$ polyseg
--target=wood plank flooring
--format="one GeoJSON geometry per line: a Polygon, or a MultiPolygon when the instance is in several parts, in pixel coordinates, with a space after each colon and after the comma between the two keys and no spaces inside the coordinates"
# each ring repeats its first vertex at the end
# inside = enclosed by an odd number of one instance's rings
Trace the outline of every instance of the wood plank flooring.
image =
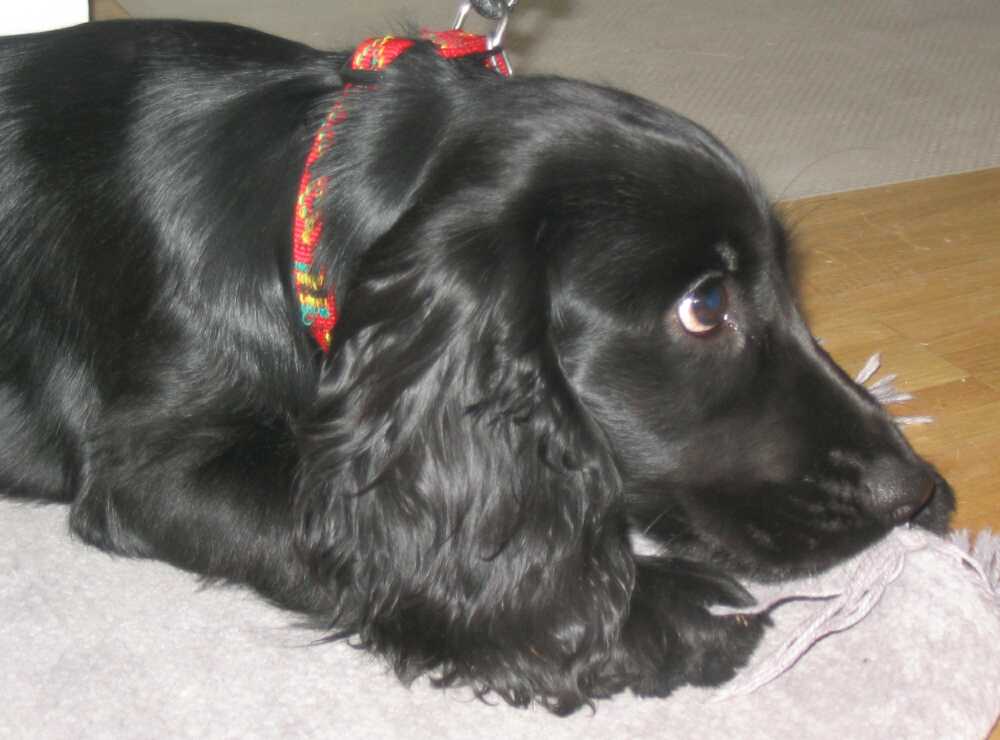
{"type": "MultiPolygon", "coordinates": [[[[916,395],[916,399],[892,410],[905,415],[932,415],[936,420],[930,425],[906,428],[911,442],[953,483],[958,499],[955,527],[1000,530],[1000,169],[989,170],[800,200],[783,204],[783,210],[797,235],[803,282],[803,301],[814,332],[838,361],[851,372],[861,367],[871,352],[882,352],[884,372],[898,373],[897,386],[916,395]]],[[[990,735],[990,740],[1000,740],[1000,723],[990,735]]]]}
{"type": "Polygon", "coordinates": [[[1000,532],[1000,306],[1000,168],[784,203],[782,207],[797,236],[803,280],[803,301],[814,332],[839,362],[853,374],[873,352],[882,352],[884,372],[898,373],[897,386],[916,395],[916,400],[892,409],[898,414],[934,416],[933,424],[906,428],[912,443],[953,483],[960,502],[954,525],[975,529],[990,527],[1000,532]]]}
{"type": "Polygon", "coordinates": [[[126,11],[114,0],[90,0],[91,16],[92,20],[106,20],[126,18],[129,17],[126,11]]]}

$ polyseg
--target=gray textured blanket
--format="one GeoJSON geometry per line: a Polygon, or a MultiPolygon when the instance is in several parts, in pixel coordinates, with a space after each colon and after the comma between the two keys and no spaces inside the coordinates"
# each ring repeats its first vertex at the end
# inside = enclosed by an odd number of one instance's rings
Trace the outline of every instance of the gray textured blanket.
{"type": "MultiPolygon", "coordinates": [[[[243,589],[200,586],[196,578],[159,563],[115,559],[73,541],[66,533],[64,509],[0,503],[0,685],[3,689],[0,737],[211,737],[536,738],[576,740],[618,738],[984,738],[1000,711],[1000,607],[967,565],[931,549],[909,554],[899,578],[889,585],[873,610],[856,626],[821,640],[783,675],[751,694],[712,703],[713,691],[686,689],[663,701],[623,696],[563,720],[539,711],[489,706],[460,691],[438,692],[422,682],[405,689],[375,660],[343,644],[312,644],[317,634],[295,626],[296,616],[271,608],[243,589]]],[[[753,661],[766,665],[774,652],[816,614],[817,602],[798,602],[774,610],[775,627],[753,661]]],[[[849,564],[823,578],[841,584],[852,575],[849,564]]],[[[789,587],[790,591],[816,589],[812,583],[789,587]]]]}

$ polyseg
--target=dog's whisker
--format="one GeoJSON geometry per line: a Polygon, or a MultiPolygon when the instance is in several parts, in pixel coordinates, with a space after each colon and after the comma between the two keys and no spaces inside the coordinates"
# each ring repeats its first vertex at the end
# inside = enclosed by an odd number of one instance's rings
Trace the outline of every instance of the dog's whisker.
{"type": "Polygon", "coordinates": [[[897,379],[897,374],[891,372],[869,386],[869,390],[873,392],[877,392],[891,385],[897,379]]]}
{"type": "MultiPolygon", "coordinates": [[[[894,381],[898,378],[897,374],[892,373],[865,387],[877,401],[884,405],[891,405],[900,404],[915,400],[915,396],[908,392],[898,390],[894,385],[894,381]]],[[[855,378],[855,382],[864,385],[877,372],[881,365],[881,356],[879,352],[869,358],[865,365],[855,378]]],[[[892,418],[895,424],[902,427],[916,425],[923,425],[933,423],[934,417],[927,415],[915,415],[909,416],[893,415],[892,418]]]]}
{"type": "Polygon", "coordinates": [[[889,392],[884,394],[874,394],[877,400],[886,405],[900,404],[915,399],[915,396],[909,393],[903,392],[893,393],[889,392]]]}
{"type": "Polygon", "coordinates": [[[668,507],[663,509],[660,513],[649,522],[642,532],[643,535],[647,535],[657,523],[669,513],[672,507],[668,507]]]}
{"type": "Polygon", "coordinates": [[[864,384],[877,372],[881,365],[881,353],[875,353],[869,358],[864,366],[858,373],[855,378],[855,382],[859,384],[864,384]]]}

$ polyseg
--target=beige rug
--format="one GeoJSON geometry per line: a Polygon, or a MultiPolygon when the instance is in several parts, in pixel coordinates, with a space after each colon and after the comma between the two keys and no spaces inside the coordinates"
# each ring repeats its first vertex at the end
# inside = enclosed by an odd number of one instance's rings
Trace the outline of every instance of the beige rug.
{"type": "MultiPolygon", "coordinates": [[[[628,0],[522,0],[511,25],[508,47],[518,73],[549,72],[617,85],[658,101],[709,126],[757,169],[774,195],[788,197],[844,190],[1000,165],[1000,0],[628,0]]],[[[409,20],[436,27],[451,23],[456,0],[188,0],[119,0],[134,17],[164,16],[226,20],[249,25],[327,48],[349,47],[366,35],[384,33],[409,20]]]]}

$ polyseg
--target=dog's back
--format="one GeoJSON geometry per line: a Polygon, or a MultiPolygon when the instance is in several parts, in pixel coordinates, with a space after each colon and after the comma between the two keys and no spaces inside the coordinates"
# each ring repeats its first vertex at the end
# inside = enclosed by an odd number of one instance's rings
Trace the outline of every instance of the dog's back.
{"type": "Polygon", "coordinates": [[[275,377],[295,393],[287,341],[249,350],[239,342],[267,345],[270,337],[295,332],[286,313],[270,297],[281,276],[296,181],[319,104],[339,82],[335,74],[341,59],[263,33],[227,25],[174,22],[116,22],[0,39],[0,417],[1,428],[20,430],[0,445],[0,484],[7,494],[67,499],[87,426],[114,399],[137,393],[174,358],[163,358],[160,348],[179,342],[190,348],[206,345],[189,332],[217,332],[208,365],[252,351],[260,358],[273,357],[275,377]],[[243,336],[234,336],[226,316],[242,304],[257,324],[243,336]],[[243,219],[245,204],[254,204],[254,219],[243,219]]]}

